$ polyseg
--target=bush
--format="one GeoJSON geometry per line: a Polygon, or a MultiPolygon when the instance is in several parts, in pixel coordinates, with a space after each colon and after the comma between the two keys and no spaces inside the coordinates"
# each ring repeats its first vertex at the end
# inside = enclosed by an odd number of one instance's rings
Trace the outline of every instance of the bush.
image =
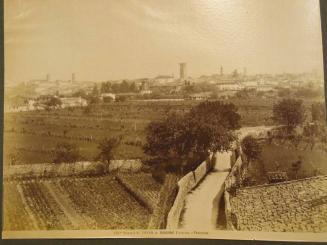
{"type": "Polygon", "coordinates": [[[165,169],[161,167],[157,167],[153,169],[151,175],[152,173],[152,177],[159,183],[163,184],[165,180],[166,174],[165,170],[163,170],[165,169]]]}
{"type": "Polygon", "coordinates": [[[242,150],[245,154],[248,160],[251,161],[258,159],[260,155],[262,150],[261,147],[257,141],[253,136],[249,135],[244,138],[241,143],[242,150]]]}
{"type": "Polygon", "coordinates": [[[119,145],[120,141],[120,139],[112,138],[106,138],[100,142],[98,146],[98,148],[100,151],[97,158],[99,160],[108,163],[113,159],[113,149],[117,147],[119,145]]]}
{"type": "Polygon", "coordinates": [[[305,119],[305,109],[302,100],[288,99],[283,99],[273,106],[273,119],[276,123],[287,126],[289,130],[293,129],[297,126],[303,123],[305,119]]]}
{"type": "Polygon", "coordinates": [[[55,148],[53,152],[54,156],[54,163],[69,163],[78,161],[81,157],[79,151],[79,150],[75,144],[63,143],[58,143],[55,148]]]}

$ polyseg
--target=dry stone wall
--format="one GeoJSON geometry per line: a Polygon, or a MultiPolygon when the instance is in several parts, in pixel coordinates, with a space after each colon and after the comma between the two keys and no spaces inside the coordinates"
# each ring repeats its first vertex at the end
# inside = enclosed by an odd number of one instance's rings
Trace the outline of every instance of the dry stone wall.
{"type": "Polygon", "coordinates": [[[240,173],[243,166],[243,162],[241,157],[238,157],[233,166],[227,178],[226,179],[225,184],[225,188],[227,191],[231,191],[237,185],[238,177],[239,173],[240,173]]]}
{"type": "Polygon", "coordinates": [[[139,171],[142,167],[143,165],[140,159],[129,159],[127,160],[111,160],[108,168],[110,172],[116,170],[124,172],[124,171],[131,172],[135,172],[139,171]]]}
{"type": "Polygon", "coordinates": [[[65,163],[57,164],[51,163],[29,164],[13,165],[4,167],[4,179],[16,178],[51,177],[61,176],[84,175],[97,175],[102,174],[113,171],[123,171],[136,172],[140,170],[143,165],[140,160],[136,159],[137,160],[113,160],[108,164],[100,162],[92,162],[84,161],[86,162],[65,163]]]}

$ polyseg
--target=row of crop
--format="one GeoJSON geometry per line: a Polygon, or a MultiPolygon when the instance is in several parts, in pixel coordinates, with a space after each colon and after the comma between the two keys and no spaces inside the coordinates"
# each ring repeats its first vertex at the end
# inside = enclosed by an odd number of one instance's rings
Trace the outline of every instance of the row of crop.
{"type": "Polygon", "coordinates": [[[150,217],[150,213],[143,207],[127,192],[122,187],[112,176],[106,176],[95,178],[63,178],[45,181],[14,181],[8,182],[4,202],[4,230],[54,230],[83,228],[90,229],[143,229],[147,227],[150,217]],[[60,191],[60,195],[65,197],[70,205],[70,209],[77,213],[81,218],[77,226],[71,222],[52,195],[60,196],[56,191],[60,191]],[[26,202],[22,202],[16,187],[18,184],[21,188],[23,197],[26,202]],[[48,188],[49,183],[53,186],[51,194],[48,188]],[[35,224],[33,227],[33,219],[35,224]],[[28,208],[29,212],[25,209],[28,208]]]}
{"type": "Polygon", "coordinates": [[[106,117],[103,115],[99,116],[95,115],[86,116],[81,114],[75,115],[71,114],[63,115],[58,116],[58,115],[47,114],[43,114],[39,112],[37,113],[31,113],[27,115],[25,114],[21,115],[21,116],[26,118],[28,117],[32,118],[36,120],[43,119],[50,120],[63,121],[68,120],[80,122],[82,121],[87,122],[100,123],[111,122],[109,123],[115,122],[120,123],[134,121],[142,122],[151,120],[147,117],[147,113],[141,116],[140,114],[139,117],[106,117]]]}
{"type": "Polygon", "coordinates": [[[24,151],[31,152],[43,153],[50,154],[53,152],[51,149],[38,148],[26,147],[17,147],[15,146],[11,149],[15,152],[20,152],[24,151]]]}
{"type": "Polygon", "coordinates": [[[77,136],[73,136],[55,133],[50,131],[37,131],[39,132],[33,131],[26,131],[23,127],[20,131],[12,130],[4,130],[4,133],[13,133],[24,134],[41,136],[52,137],[67,139],[72,140],[86,141],[89,142],[99,141],[99,139],[95,137],[91,136],[82,136],[84,135],[77,136]]]}
{"type": "Polygon", "coordinates": [[[158,199],[160,189],[160,185],[152,178],[151,174],[139,173],[137,174],[118,174],[116,177],[118,182],[142,204],[146,207],[152,212],[156,206],[158,199]]]}
{"type": "MultiPolygon", "coordinates": [[[[108,123],[101,126],[100,124],[92,124],[86,123],[79,121],[79,124],[75,123],[69,123],[66,121],[70,121],[64,118],[53,120],[39,120],[33,119],[27,120],[29,119],[19,120],[8,120],[8,118],[5,122],[5,126],[8,127],[12,125],[16,125],[14,126],[20,125],[21,127],[30,126],[34,126],[32,127],[39,126],[54,127],[54,128],[58,127],[64,129],[64,128],[69,129],[76,129],[74,128],[84,129],[113,131],[117,131],[121,130],[129,128],[124,125],[124,122],[111,122],[109,125],[108,123]]],[[[15,130],[12,126],[10,130],[14,131],[15,130]]]]}
{"type": "Polygon", "coordinates": [[[7,231],[33,230],[36,229],[35,228],[26,208],[19,193],[17,189],[17,183],[12,183],[5,181],[3,187],[4,185],[3,206],[4,213],[4,217],[3,229],[7,231]]]}
{"type": "Polygon", "coordinates": [[[59,230],[64,228],[62,223],[59,218],[59,217],[62,212],[55,201],[50,195],[46,195],[42,190],[40,184],[36,182],[26,182],[22,185],[21,185],[25,198],[36,219],[39,229],[44,230],[59,230]]]}
{"type": "Polygon", "coordinates": [[[136,228],[141,229],[146,227],[149,217],[149,213],[136,202],[110,175],[106,177],[104,177],[85,179],[63,179],[58,182],[64,190],[65,189],[77,212],[86,220],[93,221],[85,225],[90,229],[132,229],[136,228]]]}

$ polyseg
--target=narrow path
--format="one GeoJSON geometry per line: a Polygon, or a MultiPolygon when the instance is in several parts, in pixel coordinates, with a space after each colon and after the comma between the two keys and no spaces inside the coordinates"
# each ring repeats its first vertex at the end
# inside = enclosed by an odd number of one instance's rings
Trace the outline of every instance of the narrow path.
{"type": "Polygon", "coordinates": [[[61,209],[70,222],[71,222],[72,226],[70,229],[85,229],[86,227],[83,220],[78,213],[74,210],[73,206],[70,202],[69,196],[65,195],[63,191],[58,189],[58,188],[54,183],[49,181],[45,181],[44,184],[61,209]]]}
{"type": "Polygon", "coordinates": [[[230,167],[230,160],[231,152],[226,152],[222,153],[216,153],[216,162],[213,171],[207,175],[203,181],[196,189],[189,193],[186,199],[185,204],[185,208],[180,224],[180,228],[185,229],[210,230],[217,228],[217,220],[219,211],[218,208],[221,197],[224,191],[224,182],[229,173],[230,167]]]}
{"type": "MultiPolygon", "coordinates": [[[[229,173],[230,169],[231,152],[224,152],[222,153],[216,153],[216,162],[213,171],[206,176],[200,185],[188,194],[185,201],[185,206],[181,218],[179,228],[184,229],[211,230],[224,227],[224,217],[219,218],[219,205],[224,192],[224,182],[229,173]]],[[[247,135],[263,135],[273,127],[271,126],[257,126],[255,127],[244,127],[237,131],[239,140],[242,140],[247,135]]]]}
{"type": "MultiPolygon", "coordinates": [[[[55,186],[49,181],[45,181],[44,184],[45,186],[48,190],[51,195],[55,200],[70,222],[71,222],[72,226],[70,229],[76,229],[84,223],[80,221],[82,220],[81,219],[74,209],[72,209],[70,204],[69,204],[67,200],[68,200],[61,191],[57,190],[55,186]]],[[[70,227],[65,227],[66,229],[70,227]]]]}

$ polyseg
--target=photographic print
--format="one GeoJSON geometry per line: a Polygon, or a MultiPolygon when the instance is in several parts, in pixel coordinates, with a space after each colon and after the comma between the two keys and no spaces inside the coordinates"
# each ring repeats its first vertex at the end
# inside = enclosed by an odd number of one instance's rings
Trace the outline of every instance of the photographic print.
{"type": "Polygon", "coordinates": [[[326,241],[327,222],[327,136],[320,9],[319,0],[183,0],[4,0],[5,81],[4,86],[3,170],[3,238],[71,238],[122,237],[246,239],[326,241]]]}

